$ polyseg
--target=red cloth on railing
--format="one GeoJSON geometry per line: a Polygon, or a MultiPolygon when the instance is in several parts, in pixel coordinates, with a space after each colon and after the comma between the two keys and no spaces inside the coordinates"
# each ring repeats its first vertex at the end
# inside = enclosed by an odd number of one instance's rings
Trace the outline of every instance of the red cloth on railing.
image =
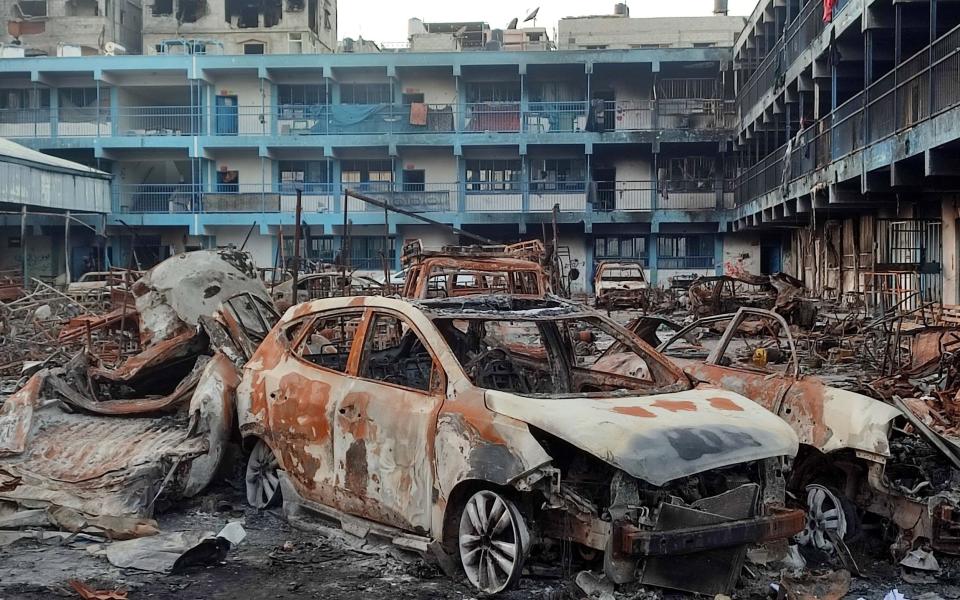
{"type": "Polygon", "coordinates": [[[411,103],[410,108],[410,124],[418,126],[426,126],[427,122],[428,106],[424,103],[411,103]]]}
{"type": "Polygon", "coordinates": [[[832,22],[833,13],[837,0],[824,0],[823,5],[823,20],[826,24],[832,22]]]}

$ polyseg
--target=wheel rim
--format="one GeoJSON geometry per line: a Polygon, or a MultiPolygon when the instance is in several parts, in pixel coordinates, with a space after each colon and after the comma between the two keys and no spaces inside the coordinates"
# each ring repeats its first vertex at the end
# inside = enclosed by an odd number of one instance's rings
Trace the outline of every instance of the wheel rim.
{"type": "Polygon", "coordinates": [[[510,587],[518,580],[525,555],[527,535],[525,523],[512,503],[494,492],[482,491],[473,495],[467,502],[461,515],[459,534],[459,546],[461,562],[469,581],[478,589],[487,593],[497,593],[510,587]]]}
{"type": "Polygon", "coordinates": [[[256,508],[264,508],[269,506],[278,498],[279,490],[279,465],[273,451],[260,439],[253,449],[248,460],[246,471],[246,492],[248,504],[256,508]]]}
{"type": "Polygon", "coordinates": [[[796,536],[799,544],[811,546],[826,552],[834,553],[836,549],[829,533],[835,534],[838,539],[843,540],[847,534],[847,523],[842,502],[829,488],[814,484],[807,486],[807,519],[805,529],[796,536]]]}

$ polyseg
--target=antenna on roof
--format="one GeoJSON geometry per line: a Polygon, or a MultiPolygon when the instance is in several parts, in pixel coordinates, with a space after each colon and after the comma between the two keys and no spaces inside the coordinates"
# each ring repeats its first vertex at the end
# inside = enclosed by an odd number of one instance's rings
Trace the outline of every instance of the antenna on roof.
{"type": "Polygon", "coordinates": [[[518,18],[514,17],[509,23],[507,26],[507,29],[510,30],[516,29],[518,24],[518,18]]]}
{"type": "Polygon", "coordinates": [[[530,21],[534,21],[534,26],[536,25],[535,20],[537,16],[540,7],[536,7],[527,15],[523,22],[525,23],[530,21]]]}

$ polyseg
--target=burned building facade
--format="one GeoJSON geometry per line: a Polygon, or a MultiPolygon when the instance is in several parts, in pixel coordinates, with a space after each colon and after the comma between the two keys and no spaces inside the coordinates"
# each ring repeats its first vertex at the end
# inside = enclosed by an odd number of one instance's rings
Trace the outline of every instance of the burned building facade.
{"type": "Polygon", "coordinates": [[[143,34],[144,54],[186,53],[263,54],[292,54],[334,52],[337,48],[337,23],[336,2],[332,0],[226,0],[219,2],[204,0],[147,0],[143,8],[143,34]]]}
{"type": "MultiPolygon", "coordinates": [[[[651,40],[621,50],[622,31],[605,41],[599,28],[584,46],[546,51],[457,47],[420,53],[413,40],[406,51],[291,56],[285,19],[296,13],[289,3],[213,6],[175,1],[144,5],[144,29],[166,22],[144,51],[191,52],[200,48],[183,40],[220,40],[228,54],[265,53],[265,57],[199,55],[179,57],[98,57],[82,63],[26,58],[0,63],[0,133],[114,173],[111,258],[120,265],[133,249],[157,259],[187,249],[244,243],[265,268],[292,251],[290,235],[296,190],[302,190],[307,256],[332,261],[344,248],[343,191],[349,188],[504,243],[540,237],[558,205],[557,232],[568,264],[583,274],[571,285],[574,292],[592,292],[594,270],[603,260],[639,263],[650,286],[664,286],[677,276],[789,272],[817,291],[832,294],[868,290],[876,299],[908,294],[954,304],[958,298],[952,146],[960,136],[955,117],[960,97],[954,82],[960,57],[952,47],[960,17],[956,4],[935,0],[899,4],[890,0],[762,0],[731,47],[722,38],[675,43],[651,40]],[[122,223],[137,225],[135,237],[122,223]]],[[[414,238],[433,248],[460,241],[399,214],[385,220],[381,210],[350,201],[350,264],[363,270],[381,271],[384,255],[400,268],[400,247],[414,238]]],[[[307,3],[302,12],[312,31],[326,32],[325,5],[307,3]]],[[[720,13],[717,29],[727,30],[732,18],[720,13]]]]}
{"type": "Polygon", "coordinates": [[[102,54],[139,54],[141,50],[141,0],[0,0],[0,16],[6,24],[0,34],[0,45],[13,47],[5,52],[5,56],[12,57],[24,55],[71,56],[102,54]]]}

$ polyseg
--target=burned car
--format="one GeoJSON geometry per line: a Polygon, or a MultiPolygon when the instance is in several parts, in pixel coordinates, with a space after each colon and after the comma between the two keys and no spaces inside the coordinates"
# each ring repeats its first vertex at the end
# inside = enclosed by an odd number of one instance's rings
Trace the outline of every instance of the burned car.
{"type": "Polygon", "coordinates": [[[438,251],[424,250],[418,240],[405,245],[402,262],[405,266],[402,297],[412,299],[446,298],[501,293],[541,298],[551,291],[549,274],[535,257],[544,252],[542,244],[520,244],[512,246],[447,246],[438,251]]]}
{"type": "Polygon", "coordinates": [[[646,294],[649,286],[644,273],[643,264],[637,261],[601,261],[597,267],[594,279],[595,301],[595,306],[599,308],[615,309],[622,308],[640,308],[646,304],[646,294]]]}
{"type": "Polygon", "coordinates": [[[811,328],[816,318],[816,305],[810,300],[803,297],[805,289],[801,281],[785,273],[777,273],[770,275],[758,275],[743,273],[737,276],[724,275],[720,276],[703,276],[695,278],[688,286],[687,293],[690,311],[697,317],[703,317],[734,312],[740,308],[759,308],[772,310],[782,315],[791,323],[795,323],[805,328],[811,328]]]}
{"type": "MultiPolygon", "coordinates": [[[[845,551],[839,542],[853,538],[860,529],[860,510],[897,526],[891,551],[898,559],[917,546],[927,545],[936,551],[960,554],[960,510],[956,493],[951,489],[950,465],[945,458],[931,473],[916,459],[905,455],[903,448],[926,446],[933,455],[942,444],[935,433],[917,425],[915,434],[907,436],[897,423],[909,418],[908,411],[866,395],[829,385],[823,378],[803,374],[795,341],[784,317],[772,311],[743,308],[736,313],[709,317],[684,327],[658,347],[693,378],[748,397],[780,416],[797,432],[801,446],[787,488],[807,503],[808,523],[798,540],[827,552],[845,551]],[[694,331],[724,322],[729,324],[718,342],[710,348],[692,343],[694,331]],[[748,336],[743,331],[758,332],[748,336]]],[[[612,347],[606,351],[615,356],[618,348],[612,347]]]]}
{"type": "Polygon", "coordinates": [[[708,594],[728,592],[739,578],[746,545],[789,537],[803,528],[803,512],[784,508],[782,468],[798,447],[796,435],[787,424],[743,396],[711,387],[697,389],[677,367],[614,322],[589,309],[552,297],[537,299],[501,295],[413,301],[374,296],[320,300],[290,308],[245,365],[237,394],[239,427],[250,453],[246,473],[248,502],[260,508],[282,500],[289,515],[308,510],[359,534],[374,535],[442,556],[455,556],[472,586],[492,594],[514,586],[530,553],[548,555],[572,544],[585,556],[602,554],[606,574],[618,583],[633,581],[708,594]],[[576,352],[583,330],[612,337],[644,366],[630,377],[576,352]]]}

